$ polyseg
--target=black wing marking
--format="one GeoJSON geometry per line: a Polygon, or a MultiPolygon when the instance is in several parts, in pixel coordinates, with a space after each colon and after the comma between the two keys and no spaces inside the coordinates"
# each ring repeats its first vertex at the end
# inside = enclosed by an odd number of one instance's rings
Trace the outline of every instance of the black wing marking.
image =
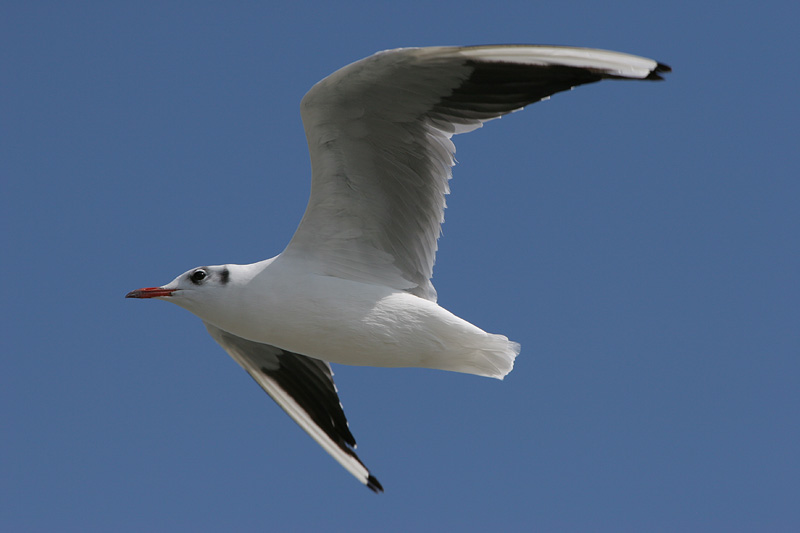
{"type": "Polygon", "coordinates": [[[211,335],[289,415],[299,425],[347,470],[374,492],[383,492],[383,487],[360,460],[354,450],[356,443],[350,430],[334,384],[330,367],[326,362],[283,350],[273,346],[244,339],[206,323],[206,327],[211,335]]]}
{"type": "MultiPolygon", "coordinates": [[[[451,94],[442,98],[427,115],[430,119],[454,123],[466,123],[489,120],[522,108],[530,104],[546,99],[556,93],[568,90],[581,85],[597,82],[606,79],[626,79],[621,76],[595,68],[558,65],[535,65],[496,61],[467,60],[465,63],[471,70],[469,77],[453,90],[451,94]]],[[[671,71],[669,67],[659,63],[646,79],[653,80],[662,80],[660,73],[671,71]]]]}

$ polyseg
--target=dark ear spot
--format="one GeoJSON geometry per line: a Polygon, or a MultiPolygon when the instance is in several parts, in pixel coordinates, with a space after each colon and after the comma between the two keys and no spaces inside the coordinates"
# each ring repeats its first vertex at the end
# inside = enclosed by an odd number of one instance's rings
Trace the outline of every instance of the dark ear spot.
{"type": "Polygon", "coordinates": [[[228,268],[226,266],[222,271],[220,276],[220,280],[223,285],[228,283],[230,277],[230,273],[228,268]]]}

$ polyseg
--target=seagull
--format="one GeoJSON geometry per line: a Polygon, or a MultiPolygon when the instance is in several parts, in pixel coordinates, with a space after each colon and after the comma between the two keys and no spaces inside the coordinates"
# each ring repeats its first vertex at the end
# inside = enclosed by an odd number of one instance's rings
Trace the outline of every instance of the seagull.
{"type": "Polygon", "coordinates": [[[439,306],[431,278],[455,151],[452,136],[478,129],[482,124],[574,87],[607,79],[658,80],[671,69],[658,61],[618,52],[574,47],[530,45],[404,48],[380,52],[344,67],[315,84],[301,101],[301,113],[310,153],[313,181],[306,211],[289,245],[278,256],[249,265],[229,264],[192,268],[164,286],[136,289],[125,297],[171,301],[201,318],[212,337],[304,431],[365,486],[378,493],[383,487],[355,453],[356,446],[334,384],[330,363],[384,367],[419,367],[445,370],[501,379],[511,371],[521,346],[502,335],[490,334],[439,306]]]}

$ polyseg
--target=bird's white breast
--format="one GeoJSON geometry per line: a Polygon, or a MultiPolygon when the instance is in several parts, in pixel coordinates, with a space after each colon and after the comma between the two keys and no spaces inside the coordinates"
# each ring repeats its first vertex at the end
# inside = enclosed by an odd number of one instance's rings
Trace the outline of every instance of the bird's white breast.
{"type": "Polygon", "coordinates": [[[284,264],[266,267],[248,282],[231,287],[224,299],[211,306],[191,310],[205,321],[243,338],[276,346],[289,351],[340,364],[397,367],[429,367],[492,375],[491,371],[462,368],[467,360],[475,359],[476,353],[487,350],[506,350],[505,344],[510,344],[505,337],[490,335],[430,301],[392,288],[310,273],[301,268],[286,268],[284,264]],[[493,347],[499,337],[504,344],[501,348],[493,347]]]}

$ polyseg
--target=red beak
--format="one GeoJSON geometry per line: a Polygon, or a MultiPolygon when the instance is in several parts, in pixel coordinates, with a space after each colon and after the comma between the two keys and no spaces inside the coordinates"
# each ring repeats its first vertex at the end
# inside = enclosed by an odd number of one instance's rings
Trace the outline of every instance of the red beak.
{"type": "Polygon", "coordinates": [[[170,296],[178,289],[165,289],[161,287],[149,287],[135,290],[128,293],[125,297],[128,298],[153,298],[170,296]]]}

